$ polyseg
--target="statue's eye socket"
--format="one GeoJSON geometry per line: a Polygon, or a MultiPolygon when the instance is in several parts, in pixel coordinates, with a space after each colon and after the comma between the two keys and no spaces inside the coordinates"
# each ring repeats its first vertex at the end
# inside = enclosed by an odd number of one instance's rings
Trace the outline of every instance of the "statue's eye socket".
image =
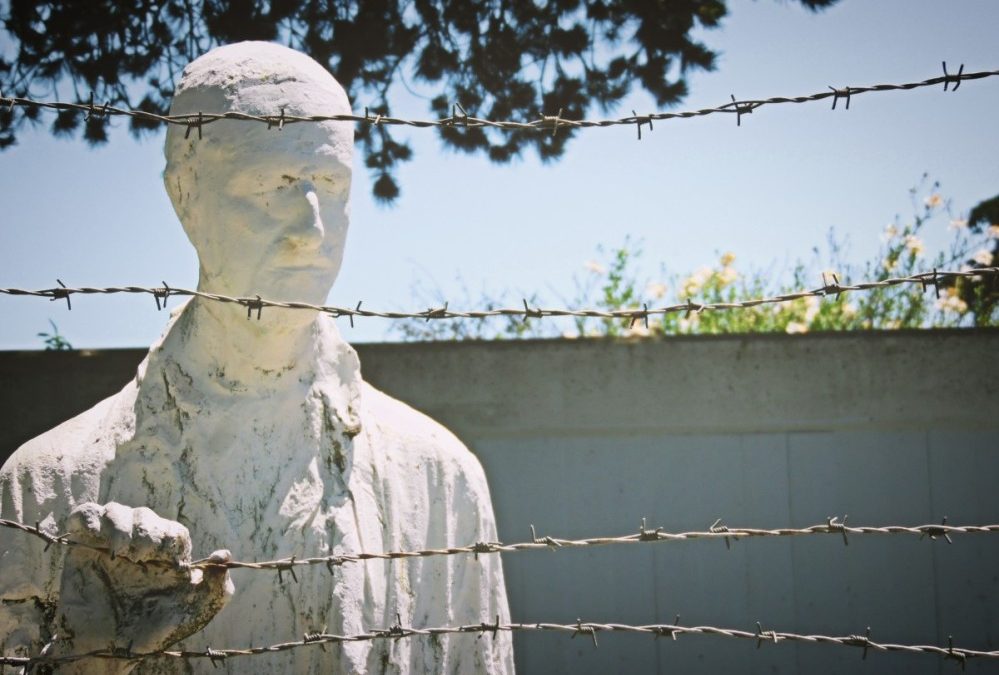
{"type": "Polygon", "coordinates": [[[283,194],[288,194],[289,190],[299,190],[304,189],[321,192],[341,190],[344,184],[340,176],[333,173],[313,174],[309,172],[304,173],[300,176],[267,174],[252,172],[235,176],[226,184],[226,192],[235,197],[271,197],[283,194]]]}
{"type": "Polygon", "coordinates": [[[234,197],[266,197],[275,196],[288,190],[290,186],[286,182],[256,177],[236,177],[227,184],[225,192],[234,197]]]}

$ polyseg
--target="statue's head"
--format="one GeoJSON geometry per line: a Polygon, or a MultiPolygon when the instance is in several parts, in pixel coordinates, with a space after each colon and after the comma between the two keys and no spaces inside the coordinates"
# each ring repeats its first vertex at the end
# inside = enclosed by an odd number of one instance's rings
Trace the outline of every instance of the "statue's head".
{"type": "MultiPolygon", "coordinates": [[[[258,294],[273,299],[323,303],[340,269],[348,224],[354,125],[348,122],[292,123],[280,129],[255,121],[222,120],[205,125],[200,139],[197,130],[171,124],[166,135],[164,180],[175,209],[200,258],[200,287],[204,290],[239,296],[258,294]]],[[[173,115],[234,111],[256,115],[332,115],[352,112],[345,91],[327,70],[306,55],[272,43],[246,42],[216,48],[190,63],[183,72],[170,111],[173,115]]]]}

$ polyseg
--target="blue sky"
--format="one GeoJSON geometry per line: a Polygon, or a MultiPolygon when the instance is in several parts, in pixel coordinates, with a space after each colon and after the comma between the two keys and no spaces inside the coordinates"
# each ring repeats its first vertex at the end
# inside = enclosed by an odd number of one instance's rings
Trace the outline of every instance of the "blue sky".
{"type": "MultiPolygon", "coordinates": [[[[551,306],[574,295],[574,282],[598,245],[619,246],[627,236],[643,242],[642,270],[647,278],[692,271],[731,250],[741,271],[753,267],[783,272],[823,241],[831,227],[848,243],[847,258],[858,261],[873,256],[886,223],[911,213],[908,191],[925,172],[939,180],[957,215],[999,192],[999,78],[963,83],[955,94],[931,89],[855,97],[849,111],[829,111],[830,102],[764,107],[737,125],[731,115],[661,122],[638,143],[633,127],[585,130],[574,139],[562,161],[544,166],[531,155],[505,167],[443,150],[430,130],[407,130],[416,157],[398,172],[403,193],[398,205],[387,210],[372,203],[367,175],[359,165],[355,173],[351,229],[344,266],[329,299],[332,304],[422,310],[411,290],[416,282],[463,301],[462,286],[519,296],[539,292],[551,306]]],[[[109,144],[93,151],[79,141],[53,140],[44,129],[22,132],[19,145],[0,155],[0,286],[48,288],[59,278],[69,285],[160,285],[195,287],[198,264],[162,189],[162,134],[139,143],[128,137],[120,120],[109,144]]],[[[922,80],[940,74],[940,61],[969,71],[999,69],[999,5],[993,1],[845,0],[822,14],[807,13],[795,3],[733,0],[723,28],[703,34],[706,42],[721,53],[716,71],[690,77],[691,94],[679,108],[714,106],[729,100],[814,93],[827,87],[922,80]]],[[[148,346],[168,319],[150,297],[75,297],[71,313],[63,303],[0,296],[0,349],[39,349],[50,318],[77,348],[148,346]]],[[[366,319],[341,328],[350,341],[386,340],[389,321],[366,319]]],[[[655,111],[650,99],[636,91],[612,116],[655,111]]],[[[427,118],[425,102],[412,97],[397,101],[399,116],[427,118]]],[[[944,224],[925,235],[929,250],[942,246],[948,235],[944,224]]]]}

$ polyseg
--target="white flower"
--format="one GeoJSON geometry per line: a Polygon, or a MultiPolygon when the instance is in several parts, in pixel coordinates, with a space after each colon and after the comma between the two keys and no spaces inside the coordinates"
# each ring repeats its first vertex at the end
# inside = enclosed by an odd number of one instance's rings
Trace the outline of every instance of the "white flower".
{"type": "Polygon", "coordinates": [[[909,235],[905,237],[905,247],[909,249],[914,256],[920,256],[924,249],[924,245],[921,239],[915,235],[909,235]]]}
{"type": "Polygon", "coordinates": [[[889,241],[895,237],[898,233],[898,229],[896,225],[892,223],[886,226],[883,233],[882,238],[883,241],[889,241]]]}
{"type": "Polygon", "coordinates": [[[947,299],[944,309],[963,314],[969,310],[966,302],[958,297],[947,299]]]}
{"type": "Polygon", "coordinates": [[[807,325],[812,322],[819,312],[821,303],[819,298],[815,296],[809,296],[804,299],[806,310],[804,318],[804,323],[807,325]]]}
{"type": "Polygon", "coordinates": [[[730,265],[722,268],[719,273],[719,282],[724,286],[734,282],[738,277],[738,273],[730,265]]]}
{"type": "Polygon", "coordinates": [[[645,294],[654,299],[660,299],[666,296],[668,288],[665,283],[657,282],[650,282],[645,289],[645,294]]]}
{"type": "Polygon", "coordinates": [[[962,229],[966,229],[968,225],[968,221],[964,219],[952,219],[949,224],[949,229],[957,230],[962,229]]]}
{"type": "Polygon", "coordinates": [[[932,194],[924,200],[925,205],[929,208],[933,208],[937,207],[941,205],[943,201],[939,194],[932,194]]]}
{"type": "Polygon", "coordinates": [[[992,258],[992,253],[986,249],[982,249],[976,252],[975,252],[972,258],[978,264],[983,266],[987,266],[991,264],[992,258]]]}
{"type": "Polygon", "coordinates": [[[892,330],[896,330],[901,328],[901,320],[888,320],[884,322],[882,329],[892,330]]]}
{"type": "Polygon", "coordinates": [[[693,275],[683,280],[682,287],[682,292],[684,296],[691,297],[697,294],[700,289],[700,284],[693,275]]]}
{"type": "Polygon", "coordinates": [[[890,272],[896,268],[897,264],[897,260],[885,259],[882,264],[883,269],[888,272],[890,272]]]}
{"type": "Polygon", "coordinates": [[[713,270],[706,266],[700,268],[683,282],[683,296],[690,297],[697,295],[713,274],[713,270]]]}
{"type": "Polygon", "coordinates": [[[606,269],[603,265],[598,262],[594,260],[590,260],[584,263],[584,268],[594,274],[599,275],[606,273],[606,269]]]}
{"type": "Polygon", "coordinates": [[[802,334],[808,332],[808,328],[805,324],[798,322],[792,322],[787,323],[786,330],[787,334],[802,334]]]}
{"type": "Polygon", "coordinates": [[[731,252],[725,252],[722,256],[720,261],[723,267],[727,267],[732,265],[736,258],[735,254],[731,252]]]}
{"type": "Polygon", "coordinates": [[[842,312],[843,316],[848,318],[857,315],[857,308],[852,302],[847,302],[842,305],[842,312]]]}
{"type": "Polygon", "coordinates": [[[647,337],[651,335],[651,330],[645,326],[644,322],[639,320],[635,322],[632,326],[624,330],[623,335],[626,337],[647,337]]]}
{"type": "Polygon", "coordinates": [[[678,326],[679,332],[684,333],[689,332],[696,327],[699,321],[699,313],[695,312],[690,314],[689,318],[685,317],[678,319],[678,326]]]}
{"type": "Polygon", "coordinates": [[[943,311],[948,311],[963,314],[968,311],[968,305],[959,296],[956,288],[950,287],[946,289],[946,295],[936,300],[936,309],[943,311]]]}

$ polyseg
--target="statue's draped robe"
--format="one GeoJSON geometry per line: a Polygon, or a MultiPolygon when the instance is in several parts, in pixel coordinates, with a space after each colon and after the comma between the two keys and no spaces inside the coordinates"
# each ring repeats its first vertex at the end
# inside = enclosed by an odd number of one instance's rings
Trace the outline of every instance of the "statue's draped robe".
{"type": "MultiPolygon", "coordinates": [[[[330,319],[320,316],[313,330],[313,350],[287,371],[267,373],[252,388],[227,379],[225,371],[193,372],[180,347],[191,313],[188,305],[141,364],[136,378],[116,395],[21,447],[0,471],[0,512],[4,518],[40,525],[51,533],[61,532],[70,509],[87,501],[148,507],[189,527],[195,558],[226,547],[237,561],[448,547],[497,540],[488,487],[477,459],[444,427],[362,382],[356,353],[340,339],[330,319]]],[[[234,597],[205,629],[180,643],[188,649],[260,646],[301,639],[308,632],[352,634],[394,626],[430,627],[510,620],[499,555],[460,555],[346,563],[331,570],[322,565],[286,572],[233,569],[234,597]]],[[[233,658],[222,664],[231,672],[509,672],[514,669],[508,633],[380,640],[300,648],[278,654],[233,658]]],[[[47,636],[58,598],[63,551],[29,535],[0,528],[0,637],[5,637],[8,654],[17,644],[35,654],[47,636]]],[[[219,672],[206,660],[163,659],[140,667],[137,672],[219,672]]]]}

